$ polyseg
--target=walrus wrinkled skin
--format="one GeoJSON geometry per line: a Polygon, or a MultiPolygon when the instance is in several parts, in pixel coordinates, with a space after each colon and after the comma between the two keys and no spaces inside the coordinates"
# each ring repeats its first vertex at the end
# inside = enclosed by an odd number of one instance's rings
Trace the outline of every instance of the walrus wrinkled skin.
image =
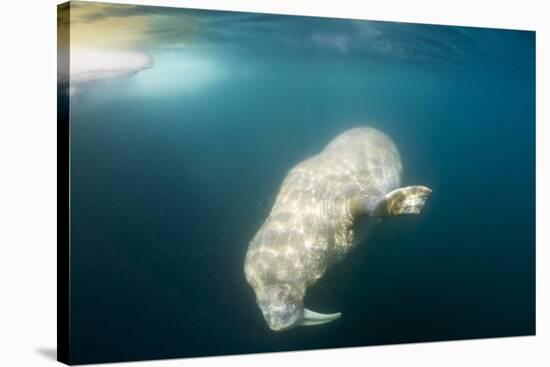
{"type": "Polygon", "coordinates": [[[273,330],[284,330],[300,325],[318,325],[330,322],[340,317],[340,313],[322,314],[304,308],[303,301],[307,288],[321,278],[328,267],[344,258],[355,245],[364,240],[370,231],[385,217],[420,213],[431,192],[429,188],[422,186],[401,187],[402,164],[399,153],[392,140],[381,132],[372,128],[363,127],[349,130],[338,136],[319,154],[300,163],[292,169],[284,180],[270,214],[250,243],[244,265],[246,279],[255,292],[258,304],[269,327],[273,330]]]}

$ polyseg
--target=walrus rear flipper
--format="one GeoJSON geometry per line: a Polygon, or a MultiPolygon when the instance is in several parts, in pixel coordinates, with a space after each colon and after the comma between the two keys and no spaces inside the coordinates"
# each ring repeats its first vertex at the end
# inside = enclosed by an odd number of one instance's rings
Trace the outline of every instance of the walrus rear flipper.
{"type": "Polygon", "coordinates": [[[378,202],[371,215],[376,216],[393,216],[413,214],[419,214],[424,206],[425,202],[431,194],[432,190],[424,186],[409,186],[394,190],[384,196],[384,198],[378,202]]]}

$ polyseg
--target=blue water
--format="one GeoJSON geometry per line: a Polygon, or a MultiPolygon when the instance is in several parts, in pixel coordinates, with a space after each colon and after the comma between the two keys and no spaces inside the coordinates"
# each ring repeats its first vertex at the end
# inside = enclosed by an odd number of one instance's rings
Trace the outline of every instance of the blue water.
{"type": "Polygon", "coordinates": [[[190,43],[172,47],[151,47],[145,50],[154,59],[154,66],[131,77],[100,81],[73,95],[71,105],[71,348],[75,363],[245,353],[535,334],[535,32],[375,22],[217,12],[186,11],[208,24],[190,43]],[[284,176],[295,164],[320,151],[333,137],[349,128],[363,125],[376,127],[392,137],[401,153],[404,168],[403,185],[421,184],[431,187],[434,193],[421,216],[389,219],[382,223],[364,246],[360,246],[308,291],[305,305],[321,312],[342,312],[343,317],[334,323],[277,333],[268,329],[242,271],[247,245],[268,214],[284,176]]]}

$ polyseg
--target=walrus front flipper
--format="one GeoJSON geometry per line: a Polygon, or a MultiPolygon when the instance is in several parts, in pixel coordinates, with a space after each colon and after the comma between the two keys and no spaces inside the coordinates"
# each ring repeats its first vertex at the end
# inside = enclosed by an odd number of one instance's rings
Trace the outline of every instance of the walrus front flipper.
{"type": "Polygon", "coordinates": [[[318,313],[307,309],[304,309],[303,317],[301,321],[300,321],[298,325],[303,326],[310,326],[319,325],[331,322],[337,319],[341,316],[341,313],[325,314],[318,313]]]}
{"type": "Polygon", "coordinates": [[[432,190],[424,186],[410,186],[404,187],[392,191],[384,196],[384,197],[376,206],[371,215],[376,216],[393,216],[413,214],[419,214],[424,206],[425,202],[431,194],[432,190]]]}

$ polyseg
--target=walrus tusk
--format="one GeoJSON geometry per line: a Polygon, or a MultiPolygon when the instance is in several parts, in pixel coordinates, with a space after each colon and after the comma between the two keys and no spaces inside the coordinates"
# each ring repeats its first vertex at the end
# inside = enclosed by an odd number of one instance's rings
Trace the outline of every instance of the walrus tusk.
{"type": "Polygon", "coordinates": [[[324,314],[315,312],[308,309],[304,309],[303,317],[299,324],[303,326],[310,326],[319,325],[331,322],[341,317],[341,312],[330,314],[324,314]]]}

